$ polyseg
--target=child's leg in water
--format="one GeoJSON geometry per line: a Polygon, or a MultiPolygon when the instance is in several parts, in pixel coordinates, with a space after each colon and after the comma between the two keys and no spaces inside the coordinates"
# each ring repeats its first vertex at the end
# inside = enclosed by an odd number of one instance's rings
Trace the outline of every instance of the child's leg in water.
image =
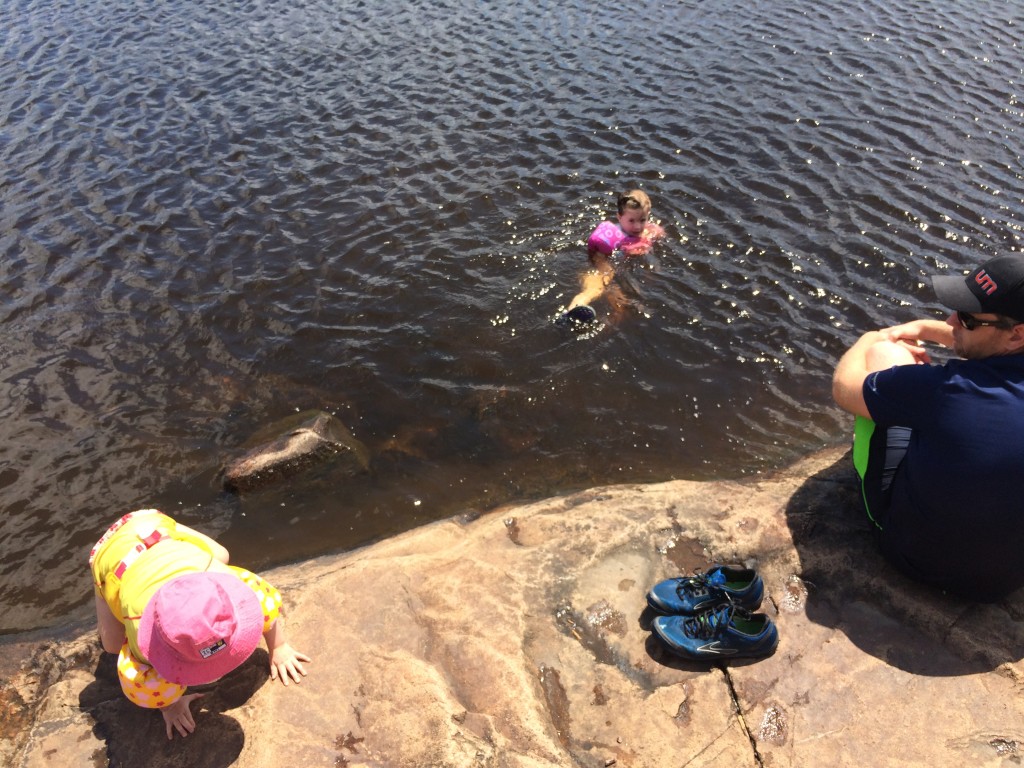
{"type": "Polygon", "coordinates": [[[604,292],[606,284],[604,275],[595,271],[592,271],[585,274],[581,279],[581,288],[579,293],[573,298],[568,307],[570,310],[578,306],[588,306],[604,292]]]}
{"type": "Polygon", "coordinates": [[[578,306],[588,306],[596,299],[601,296],[614,278],[614,268],[608,258],[599,252],[589,254],[593,269],[582,275],[580,292],[575,296],[568,306],[570,310],[578,306]]]}
{"type": "Polygon", "coordinates": [[[621,288],[617,283],[612,283],[606,286],[605,295],[610,307],[612,320],[617,321],[622,318],[627,307],[631,306],[631,302],[621,288]]]}

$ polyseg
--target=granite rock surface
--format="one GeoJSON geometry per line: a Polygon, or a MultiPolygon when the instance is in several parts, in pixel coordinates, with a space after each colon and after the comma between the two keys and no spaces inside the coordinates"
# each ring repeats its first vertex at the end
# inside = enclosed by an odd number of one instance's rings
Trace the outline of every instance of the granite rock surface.
{"type": "Polygon", "coordinates": [[[822,452],[770,477],[734,482],[688,482],[606,487],[423,527],[358,551],[299,563],[263,574],[284,592],[292,644],[313,656],[308,679],[287,688],[268,680],[266,652],[259,651],[197,703],[197,732],[168,742],[158,714],[133,707],[120,693],[112,657],[101,653],[90,628],[60,639],[20,638],[6,643],[6,679],[0,689],[0,762],[20,768],[48,766],[189,767],[436,766],[659,768],[666,766],[1010,766],[1024,759],[1024,608],[1019,598],[993,605],[973,604],[910,582],[880,559],[860,503],[848,457],[839,449],[822,452]],[[764,610],[777,623],[782,641],[769,659],[713,665],[685,662],[666,653],[651,634],[644,596],[652,583],[716,561],[757,566],[767,586],[764,610]]]}

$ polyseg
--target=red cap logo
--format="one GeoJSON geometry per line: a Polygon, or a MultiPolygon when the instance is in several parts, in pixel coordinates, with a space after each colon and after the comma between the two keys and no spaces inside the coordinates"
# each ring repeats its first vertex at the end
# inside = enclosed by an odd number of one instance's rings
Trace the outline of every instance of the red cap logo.
{"type": "Polygon", "coordinates": [[[978,271],[975,277],[975,281],[986,295],[990,295],[996,291],[998,287],[994,279],[991,278],[984,269],[978,271]]]}

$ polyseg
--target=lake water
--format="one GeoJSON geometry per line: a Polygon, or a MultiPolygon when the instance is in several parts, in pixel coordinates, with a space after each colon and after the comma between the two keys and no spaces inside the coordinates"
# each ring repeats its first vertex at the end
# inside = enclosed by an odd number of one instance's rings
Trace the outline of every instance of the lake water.
{"type": "Polygon", "coordinates": [[[1017,2],[750,2],[512,3],[304,0],[210,3],[109,0],[0,0],[0,388],[0,633],[51,626],[89,610],[88,548],[113,519],[132,508],[156,506],[222,539],[239,563],[259,568],[364,544],[429,521],[606,483],[750,477],[847,438],[847,419],[830,404],[830,376],[835,360],[860,331],[937,311],[927,277],[1021,248],[1024,6],[1017,2]],[[237,497],[222,493],[217,472],[263,426],[311,407],[335,413],[373,454],[370,473],[352,479],[324,469],[268,491],[237,497]],[[645,188],[668,237],[616,278],[631,305],[591,333],[576,336],[552,324],[586,266],[583,241],[612,208],[618,190],[645,188]]]}

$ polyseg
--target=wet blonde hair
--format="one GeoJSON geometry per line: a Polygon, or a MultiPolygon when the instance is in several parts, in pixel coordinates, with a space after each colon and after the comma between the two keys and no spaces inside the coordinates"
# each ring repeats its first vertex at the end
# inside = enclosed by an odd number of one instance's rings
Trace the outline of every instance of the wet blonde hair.
{"type": "Polygon", "coordinates": [[[618,215],[622,215],[627,209],[642,210],[649,215],[651,208],[651,203],[650,199],[646,193],[638,189],[633,189],[619,196],[617,203],[618,215]]]}

